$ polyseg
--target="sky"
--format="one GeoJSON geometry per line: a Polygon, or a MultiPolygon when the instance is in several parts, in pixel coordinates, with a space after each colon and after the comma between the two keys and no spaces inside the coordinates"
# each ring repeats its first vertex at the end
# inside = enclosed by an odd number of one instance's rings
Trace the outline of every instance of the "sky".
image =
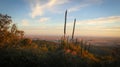
{"type": "Polygon", "coordinates": [[[25,35],[59,35],[59,36],[63,35],[64,31],[64,15],[66,10],[68,11],[67,20],[67,35],[70,36],[71,36],[72,32],[73,24],[74,19],[76,18],[75,36],[97,36],[102,37],[100,36],[107,37],[120,37],[120,0],[0,0],[0,13],[3,14],[7,14],[12,17],[13,23],[15,23],[18,27],[20,30],[24,30],[25,31],[25,35]]]}

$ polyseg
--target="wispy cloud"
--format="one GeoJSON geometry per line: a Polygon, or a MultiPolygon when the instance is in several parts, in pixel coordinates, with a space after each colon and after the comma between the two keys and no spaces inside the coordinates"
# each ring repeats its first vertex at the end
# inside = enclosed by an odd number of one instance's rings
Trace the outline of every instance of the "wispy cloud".
{"type": "Polygon", "coordinates": [[[43,8],[45,7],[38,5],[40,4],[36,4],[35,7],[30,8],[32,9],[32,13],[31,11],[30,15],[33,19],[34,18],[37,16],[42,16],[44,13],[43,8]]]}
{"type": "Polygon", "coordinates": [[[46,11],[50,11],[48,12],[55,10],[52,8],[56,8],[54,7],[64,4],[68,2],[68,0],[58,0],[60,1],[56,0],[51,0],[47,1],[49,0],[44,0],[44,3],[45,4],[40,3],[43,2],[43,0],[35,0],[37,1],[33,0],[30,0],[31,6],[31,11],[30,15],[33,19],[34,18],[37,16],[43,16],[44,15],[46,11]],[[32,3],[32,1],[33,1],[33,2],[32,3]]]}
{"type": "Polygon", "coordinates": [[[23,18],[21,25],[24,26],[29,26],[29,24],[28,20],[24,19],[23,18]]]}
{"type": "MultiPolygon", "coordinates": [[[[99,33],[108,32],[120,32],[120,26],[118,25],[111,25],[113,24],[120,23],[120,16],[111,16],[109,17],[102,17],[88,20],[77,20],[76,23],[76,33],[80,34],[79,33],[79,31],[85,32],[89,33],[90,31],[91,33],[95,32],[98,34],[100,34],[96,32],[102,31],[102,32],[99,33]]],[[[73,22],[70,22],[68,23],[67,24],[68,31],[70,28],[70,31],[73,25],[73,22]]],[[[82,33],[85,34],[87,33],[82,33]]]]}
{"type": "Polygon", "coordinates": [[[77,11],[84,7],[88,6],[88,4],[83,4],[81,5],[77,5],[68,9],[70,13],[71,12],[77,11]]]}
{"type": "Polygon", "coordinates": [[[111,23],[120,22],[120,16],[111,16],[109,17],[103,17],[94,19],[88,20],[78,21],[79,23],[78,24],[84,23],[87,24],[85,23],[90,24],[98,24],[111,23]]]}
{"type": "Polygon", "coordinates": [[[120,33],[120,26],[114,26],[110,27],[104,28],[104,30],[107,30],[112,31],[110,30],[115,31],[119,31],[120,33]]]}
{"type": "Polygon", "coordinates": [[[79,6],[78,4],[74,6],[69,8],[69,10],[68,8],[69,12],[72,12],[77,11],[83,8],[87,7],[91,5],[102,3],[103,0],[83,0],[83,1],[79,3],[79,6]]]}
{"type": "Polygon", "coordinates": [[[46,22],[51,19],[47,17],[42,17],[44,18],[40,18],[39,21],[40,22],[46,22]]]}
{"type": "Polygon", "coordinates": [[[44,16],[47,12],[54,13],[60,13],[65,11],[62,11],[68,9],[69,12],[72,12],[80,10],[82,8],[88,7],[88,6],[100,3],[104,0],[80,0],[80,3],[79,2],[79,0],[73,0],[75,1],[69,0],[58,0],[60,1],[56,0],[29,0],[31,7],[31,12],[29,13],[32,18],[34,18],[38,16],[44,16]],[[72,4],[75,3],[77,4],[75,5],[73,5],[68,7],[68,5],[72,4]],[[63,9],[64,8],[60,8],[63,7],[63,4],[65,6],[66,4],[67,7],[63,9]],[[78,3],[76,3],[77,1],[78,3]]]}
{"type": "MultiPolygon", "coordinates": [[[[77,20],[77,25],[92,24],[91,25],[95,24],[93,25],[99,24],[112,23],[120,22],[120,16],[110,16],[108,17],[102,17],[88,20],[77,20]]],[[[70,26],[74,23],[71,22],[67,24],[69,25],[67,26],[70,26]]]]}

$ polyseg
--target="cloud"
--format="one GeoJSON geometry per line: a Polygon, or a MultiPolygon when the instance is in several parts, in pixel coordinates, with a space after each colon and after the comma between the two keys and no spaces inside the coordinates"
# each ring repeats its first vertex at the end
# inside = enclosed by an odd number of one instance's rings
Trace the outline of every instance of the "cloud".
{"type": "MultiPolygon", "coordinates": [[[[120,22],[120,16],[111,16],[107,17],[102,17],[88,20],[79,20],[75,21],[77,22],[77,25],[89,24],[93,25],[91,24],[99,24],[112,23],[120,22]]],[[[70,23],[68,23],[69,26],[73,24],[71,21],[70,23]]]]}
{"type": "Polygon", "coordinates": [[[50,18],[44,17],[42,18],[40,18],[39,22],[48,22],[46,21],[50,20],[50,18]]]}
{"type": "Polygon", "coordinates": [[[49,7],[54,7],[52,6],[64,4],[68,2],[68,0],[59,0],[59,3],[58,0],[50,0],[46,5],[49,7]]]}
{"type": "Polygon", "coordinates": [[[68,11],[71,12],[77,11],[84,7],[88,6],[88,4],[81,4],[83,5],[79,5],[69,8],[68,11]]]}
{"type": "Polygon", "coordinates": [[[32,18],[35,18],[37,16],[42,16],[44,13],[43,8],[45,7],[38,5],[40,4],[36,4],[35,7],[32,7],[32,12],[30,14],[32,18]]]}
{"type": "Polygon", "coordinates": [[[43,3],[43,0],[36,0],[36,1],[35,0],[30,0],[30,3],[31,3],[31,12],[30,15],[32,18],[35,18],[36,16],[43,16],[45,14],[46,11],[49,11],[49,12],[55,10],[55,7],[64,4],[68,2],[68,0],[59,0],[59,1],[58,0],[49,0],[48,2],[47,0],[44,0],[44,3],[43,3]],[[43,3],[43,4],[42,4],[43,3]]]}
{"type": "MultiPolygon", "coordinates": [[[[78,30],[80,26],[80,29],[91,30],[104,30],[113,29],[111,30],[115,29],[113,30],[119,30],[120,28],[120,26],[119,25],[114,27],[114,25],[112,26],[106,27],[106,24],[111,24],[120,23],[120,16],[111,16],[107,17],[102,17],[88,20],[77,20],[76,23],[76,27],[77,25],[76,30],[78,27],[78,30]]],[[[67,23],[67,26],[71,26],[69,27],[73,26],[73,22],[69,22],[71,23],[67,23]]]]}
{"type": "Polygon", "coordinates": [[[95,24],[99,24],[110,23],[120,22],[120,16],[109,16],[111,17],[106,17],[98,18],[90,20],[77,21],[80,23],[95,24]]]}
{"type": "Polygon", "coordinates": [[[21,25],[24,26],[29,26],[29,24],[28,20],[24,19],[24,21],[23,19],[21,25]]]}
{"type": "Polygon", "coordinates": [[[111,27],[107,27],[103,29],[105,30],[109,30],[112,31],[110,30],[115,31],[119,31],[120,33],[120,26],[113,26],[111,27]]]}
{"type": "Polygon", "coordinates": [[[66,7],[64,8],[60,8],[64,6],[62,5],[66,6],[65,5],[70,9],[67,10],[70,12],[77,11],[81,9],[82,8],[87,7],[91,5],[97,4],[102,2],[104,0],[79,0],[81,1],[77,0],[74,1],[70,0],[58,0],[60,1],[56,0],[29,0],[31,6],[31,10],[30,15],[33,19],[34,18],[38,16],[43,16],[47,13],[45,12],[56,13],[62,13],[64,9],[66,10],[67,8],[66,7]],[[67,6],[75,3],[77,5],[72,5],[72,8],[71,6],[69,7],[67,6]],[[76,3],[77,1],[78,3],[79,4],[76,3]]]}
{"type": "Polygon", "coordinates": [[[103,0],[83,0],[82,3],[81,1],[79,5],[74,5],[76,6],[71,7],[68,9],[70,13],[71,12],[77,11],[85,7],[89,7],[88,6],[100,3],[102,3],[103,0]]]}

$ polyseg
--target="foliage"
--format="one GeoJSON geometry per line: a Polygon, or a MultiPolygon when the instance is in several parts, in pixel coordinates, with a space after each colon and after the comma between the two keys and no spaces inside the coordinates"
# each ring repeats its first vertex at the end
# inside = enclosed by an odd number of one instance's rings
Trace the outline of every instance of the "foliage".
{"type": "Polygon", "coordinates": [[[12,24],[12,20],[10,16],[6,15],[0,14],[0,47],[15,47],[19,42],[21,38],[22,40],[24,33],[24,31],[22,31],[18,30],[15,24],[12,24]]]}
{"type": "MultiPolygon", "coordinates": [[[[100,58],[97,57],[97,58],[92,54],[84,50],[83,49],[83,54],[82,58],[81,55],[79,53],[75,54],[72,53],[77,52],[76,49],[82,49],[79,47],[80,48],[74,47],[74,49],[73,50],[69,49],[68,53],[66,52],[68,49],[68,47],[66,50],[62,49],[56,48],[56,50],[55,51],[49,50],[50,46],[48,46],[44,44],[45,45],[38,46],[35,48],[32,46],[28,45],[17,48],[6,48],[6,49],[4,48],[0,49],[0,65],[8,66],[27,67],[25,66],[44,67],[114,67],[112,66],[117,67],[117,66],[119,67],[118,61],[115,61],[115,62],[111,60],[111,61],[108,60],[112,58],[109,56],[104,57],[100,59],[100,58]],[[99,62],[98,60],[99,58],[99,62]]],[[[38,45],[36,44],[35,43],[35,42],[30,45],[38,45]]],[[[42,41],[40,40],[39,40],[40,42],[42,41]]],[[[50,45],[52,45],[51,43],[50,45]]],[[[47,44],[47,41],[46,42],[47,44]]]]}

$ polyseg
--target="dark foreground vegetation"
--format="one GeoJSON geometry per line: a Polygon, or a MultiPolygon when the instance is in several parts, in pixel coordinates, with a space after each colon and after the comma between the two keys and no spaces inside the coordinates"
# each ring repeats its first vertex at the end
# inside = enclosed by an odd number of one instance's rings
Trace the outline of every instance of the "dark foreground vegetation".
{"type": "MultiPolygon", "coordinates": [[[[48,42],[45,42],[44,44],[38,44],[40,45],[33,43],[29,45],[16,47],[3,48],[0,49],[0,65],[7,66],[25,67],[27,66],[38,67],[118,67],[120,66],[119,62],[120,63],[119,57],[118,57],[111,55],[103,55],[102,57],[102,54],[100,55],[95,54],[91,53],[86,50],[83,49],[81,54],[81,47],[79,46],[75,46],[75,44],[69,44],[70,46],[69,48],[65,46],[58,46],[58,44],[55,45],[54,43],[50,43],[49,45],[45,44],[46,43],[48,42]]],[[[59,44],[62,45],[64,44],[59,44]]]]}
{"type": "Polygon", "coordinates": [[[34,67],[120,67],[120,49],[119,45],[118,47],[101,48],[93,46],[89,43],[83,40],[78,41],[76,40],[69,40],[63,37],[64,38],[61,38],[60,42],[52,42],[43,40],[32,40],[28,38],[24,38],[24,31],[19,31],[15,24],[12,24],[12,21],[10,16],[0,14],[0,66],[7,67],[29,67],[27,66],[34,67]],[[108,52],[107,49],[110,49],[108,52]]]}

